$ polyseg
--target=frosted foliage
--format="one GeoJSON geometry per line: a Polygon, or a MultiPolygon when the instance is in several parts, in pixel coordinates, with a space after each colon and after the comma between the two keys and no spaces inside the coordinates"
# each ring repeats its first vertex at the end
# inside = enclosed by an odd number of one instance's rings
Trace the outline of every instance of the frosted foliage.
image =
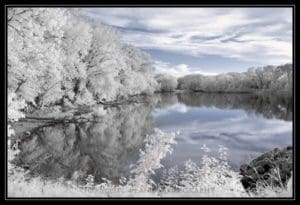
{"type": "MultiPolygon", "coordinates": [[[[62,27],[65,23],[64,10],[60,9],[30,8],[8,8],[8,71],[9,79],[15,79],[8,82],[8,86],[19,94],[28,101],[34,103],[34,98],[40,95],[46,98],[49,96],[45,95],[52,89],[56,90],[55,84],[61,80],[61,76],[62,64],[61,66],[62,55],[60,46],[63,33],[62,27]]],[[[51,101],[48,97],[44,102],[54,101],[60,97],[60,92],[51,92],[51,101]]]]}
{"type": "Polygon", "coordinates": [[[104,116],[107,112],[107,111],[103,109],[103,106],[94,106],[93,109],[93,114],[97,116],[104,116]]]}
{"type": "Polygon", "coordinates": [[[88,62],[87,71],[89,84],[89,88],[94,95],[100,100],[104,99],[108,101],[113,100],[117,97],[118,92],[120,84],[116,79],[118,75],[118,70],[122,67],[121,59],[122,57],[120,53],[120,41],[116,32],[112,30],[101,25],[94,25],[92,43],[90,52],[87,58],[88,62]]]}
{"type": "Polygon", "coordinates": [[[150,94],[154,92],[156,84],[154,77],[152,73],[152,68],[150,59],[141,51],[120,41],[118,33],[110,28],[99,25],[93,25],[97,26],[93,31],[93,36],[91,50],[87,57],[88,65],[87,73],[88,75],[88,87],[95,96],[97,100],[104,101],[109,101],[123,97],[144,93],[150,94]]]}
{"type": "Polygon", "coordinates": [[[177,80],[176,78],[172,76],[158,75],[156,77],[158,84],[159,82],[160,87],[159,91],[165,92],[169,92],[173,91],[177,89],[177,80]]]}
{"type": "Polygon", "coordinates": [[[40,89],[38,83],[33,83],[31,80],[27,79],[26,82],[22,83],[20,83],[19,89],[15,91],[18,93],[23,97],[25,101],[30,102],[34,104],[35,104],[35,99],[40,93],[40,89]]]}
{"type": "Polygon", "coordinates": [[[202,160],[201,166],[199,166],[191,160],[186,161],[184,166],[184,170],[180,170],[176,167],[166,170],[163,176],[161,191],[166,192],[176,192],[193,193],[197,196],[197,192],[201,196],[236,196],[240,197],[243,196],[247,196],[246,192],[244,191],[239,179],[240,179],[239,175],[231,169],[227,162],[227,155],[226,150],[228,149],[223,146],[219,146],[219,158],[211,157],[209,153],[210,149],[204,144],[201,148],[204,153],[202,160]]]}
{"type": "Polygon", "coordinates": [[[21,118],[25,117],[24,113],[20,110],[23,109],[24,109],[26,105],[24,100],[21,99],[17,97],[15,93],[8,92],[7,100],[8,104],[7,109],[8,107],[8,121],[12,122],[14,121],[18,121],[19,118],[21,118]]]}
{"type": "Polygon", "coordinates": [[[131,172],[135,176],[129,180],[129,184],[133,184],[135,188],[136,188],[140,191],[150,191],[153,185],[155,184],[153,180],[151,180],[150,175],[156,173],[153,171],[162,167],[163,167],[160,162],[168,153],[172,153],[171,145],[175,143],[175,134],[171,133],[167,134],[158,129],[155,129],[155,134],[146,138],[145,142],[145,146],[144,150],[140,150],[140,157],[137,163],[131,172]]]}
{"type": "Polygon", "coordinates": [[[132,94],[144,93],[149,94],[149,93],[153,93],[156,88],[158,85],[154,77],[153,69],[154,71],[154,69],[151,63],[150,58],[147,54],[142,52],[136,48],[127,44],[126,43],[123,47],[123,53],[124,51],[126,57],[126,61],[129,67],[131,67],[131,72],[127,73],[124,84],[126,89],[130,91],[136,92],[132,94]],[[131,84],[135,81],[135,85],[131,84]],[[134,74],[136,75],[131,75],[134,74]]]}
{"type": "Polygon", "coordinates": [[[81,105],[91,105],[95,104],[95,102],[92,94],[85,88],[84,88],[77,97],[76,100],[76,104],[81,105]]]}
{"type": "Polygon", "coordinates": [[[178,79],[178,86],[180,89],[184,89],[196,91],[221,92],[249,92],[257,90],[277,90],[292,92],[293,76],[293,68],[292,64],[285,64],[277,67],[273,66],[268,66],[256,68],[250,68],[247,72],[239,73],[235,73],[233,72],[221,74],[214,76],[205,76],[198,74],[189,75],[182,77],[178,79]]]}
{"type": "Polygon", "coordinates": [[[150,94],[154,92],[156,84],[152,71],[153,71],[150,59],[141,51],[129,45],[118,43],[119,42],[117,33],[110,34],[110,38],[106,39],[101,38],[105,32],[109,32],[111,30],[105,31],[96,29],[92,45],[92,50],[88,57],[89,61],[88,70],[89,88],[97,95],[97,99],[109,101],[116,98],[144,93],[150,94]]]}
{"type": "MultiPolygon", "coordinates": [[[[26,108],[26,104],[24,100],[19,97],[14,93],[10,92],[8,92],[7,99],[7,110],[8,118],[7,116],[8,123],[10,123],[17,121],[21,118],[25,117],[25,115],[21,110],[25,108],[26,108]]],[[[8,160],[9,160],[13,159],[18,152],[20,150],[10,150],[11,147],[11,141],[10,137],[16,134],[15,133],[14,129],[10,126],[12,125],[8,124],[7,127],[7,135],[8,139],[7,144],[9,152],[8,153],[8,160]]],[[[9,165],[8,168],[10,165],[10,163],[7,164],[9,165]]]]}
{"type": "MultiPolygon", "coordinates": [[[[70,181],[65,182],[61,180],[55,182],[49,181],[45,181],[38,177],[25,180],[24,171],[15,167],[9,162],[8,192],[8,196],[29,197],[35,196],[40,197],[66,196],[99,197],[123,196],[128,197],[217,197],[291,197],[292,191],[292,179],[289,180],[287,187],[280,187],[262,186],[258,187],[259,192],[255,193],[249,193],[244,190],[240,181],[240,177],[237,172],[234,172],[227,163],[227,148],[223,146],[219,146],[219,158],[211,157],[209,148],[204,144],[201,149],[204,153],[201,165],[198,165],[189,159],[185,164],[184,169],[180,170],[176,166],[169,169],[164,169],[161,164],[161,160],[167,156],[167,154],[172,152],[171,146],[176,143],[174,133],[165,133],[156,128],[154,133],[146,138],[144,148],[140,149],[139,159],[136,164],[132,166],[131,171],[132,176],[120,178],[118,185],[109,180],[104,178],[102,183],[96,184],[93,176],[89,174],[86,178],[86,184],[80,185],[70,181]],[[158,168],[162,168],[164,173],[162,179],[156,183],[152,180],[152,176],[158,168]]],[[[10,149],[9,152],[13,156],[14,151],[10,149]]]]}
{"type": "Polygon", "coordinates": [[[68,23],[63,28],[65,32],[64,35],[64,39],[62,43],[62,46],[65,53],[65,57],[63,65],[64,65],[64,69],[65,79],[68,80],[81,77],[84,78],[86,77],[86,63],[84,60],[88,53],[90,49],[91,45],[92,33],[92,29],[90,25],[86,23],[81,21],[77,18],[69,14],[68,17],[68,23]]]}
{"type": "Polygon", "coordinates": [[[121,38],[116,30],[98,23],[92,21],[79,15],[79,10],[74,9],[54,8],[8,8],[8,88],[12,91],[21,96],[32,105],[39,107],[49,106],[61,102],[70,103],[78,105],[87,104],[95,104],[96,101],[112,101],[122,97],[144,93],[150,94],[154,92],[156,84],[152,71],[152,64],[149,57],[141,51],[122,42],[121,38]],[[129,83],[136,81],[140,85],[129,83]],[[126,80],[123,78],[131,78],[126,80]]]}

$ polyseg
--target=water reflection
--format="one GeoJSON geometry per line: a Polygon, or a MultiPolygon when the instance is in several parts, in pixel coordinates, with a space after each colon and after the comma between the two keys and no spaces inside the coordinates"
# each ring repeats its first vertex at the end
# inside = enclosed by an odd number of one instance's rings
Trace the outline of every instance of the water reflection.
{"type": "Polygon", "coordinates": [[[197,93],[181,93],[177,95],[178,97],[178,102],[162,109],[158,108],[154,113],[156,122],[155,126],[165,131],[177,131],[180,133],[177,137],[178,144],[174,146],[174,153],[163,160],[165,167],[171,167],[177,165],[182,165],[184,161],[190,159],[196,162],[201,162],[201,154],[200,145],[207,144],[212,150],[212,155],[217,155],[218,145],[224,145],[229,148],[229,160],[232,167],[237,170],[240,165],[246,161],[262,153],[270,150],[276,147],[282,147],[292,144],[292,98],[289,96],[269,96],[242,94],[219,94],[197,93]]]}
{"type": "Polygon", "coordinates": [[[267,95],[239,94],[232,93],[230,94],[226,94],[222,93],[218,94],[210,93],[180,93],[178,96],[178,102],[179,102],[191,107],[211,107],[213,106],[222,109],[241,109],[245,111],[250,114],[263,115],[266,119],[275,118],[291,121],[292,119],[292,96],[288,95],[270,95],[272,94],[267,95]]]}
{"type": "Polygon", "coordinates": [[[199,160],[200,148],[205,143],[214,148],[218,143],[229,147],[231,160],[236,166],[244,160],[247,155],[260,152],[278,145],[291,144],[292,132],[291,122],[285,122],[292,120],[292,98],[287,96],[272,96],[236,94],[170,93],[168,94],[157,94],[143,104],[129,104],[107,109],[107,114],[101,118],[99,122],[91,122],[47,125],[32,129],[30,136],[23,137],[24,133],[19,136],[21,140],[20,147],[21,152],[13,162],[30,170],[31,175],[54,179],[62,177],[68,179],[80,180],[90,174],[94,175],[96,182],[105,177],[116,183],[121,175],[126,175],[129,164],[134,162],[137,158],[139,149],[143,147],[143,142],[146,135],[153,132],[154,126],[166,131],[181,131],[177,138],[178,143],[174,148],[173,154],[164,159],[163,164],[167,167],[177,165],[188,159],[199,160]]]}
{"type": "Polygon", "coordinates": [[[57,124],[35,128],[30,136],[24,137],[20,145],[20,152],[15,161],[18,165],[29,168],[31,174],[53,179],[62,177],[68,179],[78,179],[78,181],[90,174],[95,175],[95,182],[99,181],[103,177],[107,178],[113,181],[117,181],[124,167],[125,161],[142,146],[146,134],[151,134],[153,127],[153,118],[151,114],[153,107],[150,105],[146,106],[142,104],[137,105],[129,105],[108,109],[106,114],[99,123],[89,122],[83,123],[57,124]]]}

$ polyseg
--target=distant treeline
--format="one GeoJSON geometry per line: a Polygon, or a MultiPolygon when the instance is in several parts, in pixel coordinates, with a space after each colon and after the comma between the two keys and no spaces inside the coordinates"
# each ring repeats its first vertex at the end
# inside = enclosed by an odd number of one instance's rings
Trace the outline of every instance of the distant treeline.
{"type": "Polygon", "coordinates": [[[199,74],[193,74],[184,76],[177,79],[175,77],[169,76],[157,75],[156,78],[161,86],[160,91],[166,92],[171,91],[175,91],[176,89],[183,90],[188,90],[198,92],[249,92],[265,90],[284,91],[292,91],[293,83],[293,68],[292,64],[286,64],[278,66],[269,66],[254,68],[249,68],[248,71],[239,73],[233,72],[226,73],[212,76],[206,76],[199,74]]]}

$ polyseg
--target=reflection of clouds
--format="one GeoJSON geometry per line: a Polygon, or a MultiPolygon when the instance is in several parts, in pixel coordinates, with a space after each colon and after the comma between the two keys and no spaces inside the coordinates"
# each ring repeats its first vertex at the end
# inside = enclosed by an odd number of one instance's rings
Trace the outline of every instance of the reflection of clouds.
{"type": "Polygon", "coordinates": [[[171,106],[164,109],[156,109],[153,114],[155,116],[167,115],[173,112],[185,113],[188,112],[189,108],[186,105],[179,103],[176,104],[171,106]]]}
{"type": "Polygon", "coordinates": [[[179,104],[179,107],[177,109],[178,112],[182,113],[186,113],[188,111],[188,107],[182,104],[179,104]]]}
{"type": "Polygon", "coordinates": [[[228,124],[228,121],[234,121],[240,118],[245,115],[246,117],[246,112],[239,110],[231,110],[229,113],[228,110],[224,110],[216,108],[202,107],[201,108],[191,107],[190,108],[186,106],[188,108],[185,113],[179,112],[178,105],[174,105],[167,110],[155,110],[158,112],[155,114],[157,126],[162,126],[172,132],[173,127],[183,128],[186,130],[192,130],[196,127],[202,126],[209,125],[208,122],[217,126],[223,123],[223,121],[228,124]]]}
{"type": "MultiPolygon", "coordinates": [[[[261,117],[247,116],[244,112],[240,111],[241,116],[237,116],[234,112],[233,116],[228,116],[228,118],[220,119],[221,120],[216,119],[213,121],[205,121],[206,117],[206,111],[202,114],[202,108],[195,109],[195,107],[192,112],[193,114],[197,113],[197,115],[191,116],[187,122],[185,117],[184,121],[177,119],[176,125],[172,122],[172,124],[163,126],[168,130],[176,130],[178,129],[182,131],[184,135],[178,136],[178,138],[182,137],[190,143],[197,143],[190,139],[185,137],[189,136],[193,136],[198,135],[200,140],[202,135],[207,136],[224,137],[224,133],[230,136],[234,136],[235,135],[240,136],[241,139],[248,141],[254,141],[272,138],[274,135],[278,135],[287,133],[291,131],[292,127],[292,122],[288,122],[276,119],[271,119],[267,120],[261,117]]],[[[225,112],[219,109],[215,109],[211,108],[212,112],[211,113],[219,112],[219,114],[225,112]]],[[[164,114],[170,114],[169,118],[173,120],[174,113],[169,112],[164,114]]],[[[238,111],[231,111],[236,112],[238,111]]]]}
{"type": "MultiPolygon", "coordinates": [[[[206,144],[211,148],[214,155],[218,157],[217,150],[219,145],[223,145],[229,148],[228,152],[230,163],[235,169],[239,168],[240,164],[244,163],[264,152],[268,151],[277,147],[287,146],[292,144],[292,109],[291,98],[282,96],[270,96],[266,95],[262,96],[237,94],[211,94],[199,93],[187,94],[181,93],[177,95],[178,101],[185,104],[188,108],[187,112],[181,113],[170,110],[162,115],[155,115],[156,126],[165,131],[172,132],[180,129],[181,134],[176,137],[178,144],[174,147],[174,151],[172,155],[167,157],[163,162],[166,167],[171,167],[180,164],[189,159],[191,159],[196,162],[200,162],[202,152],[200,149],[201,145],[206,144]]],[[[171,106],[176,108],[176,103],[171,106]]]]}
{"type": "MultiPolygon", "coordinates": [[[[285,121],[277,119],[267,119],[260,116],[251,116],[240,110],[225,110],[213,108],[193,108],[191,111],[184,114],[190,115],[190,118],[186,117],[181,120],[177,118],[176,124],[167,124],[160,128],[163,130],[168,131],[181,130],[181,135],[177,136],[178,145],[175,146],[173,156],[168,157],[165,162],[166,164],[175,165],[172,161],[184,161],[190,158],[196,161],[201,157],[200,145],[206,144],[216,153],[219,145],[223,145],[229,148],[229,158],[232,165],[237,167],[251,156],[256,156],[260,153],[270,150],[274,148],[292,144],[292,122],[285,121]],[[207,117],[207,113],[218,116],[224,115],[226,117],[221,119],[210,117],[210,118],[215,120],[205,120],[207,117]]],[[[164,119],[174,119],[175,113],[170,112],[168,117],[164,119]]]]}

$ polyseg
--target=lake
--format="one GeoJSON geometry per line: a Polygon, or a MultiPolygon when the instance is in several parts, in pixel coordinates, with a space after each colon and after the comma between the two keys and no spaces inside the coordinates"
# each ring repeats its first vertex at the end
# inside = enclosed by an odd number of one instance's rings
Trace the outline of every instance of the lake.
{"type": "MultiPolygon", "coordinates": [[[[61,178],[81,182],[89,174],[94,176],[96,182],[101,182],[104,177],[116,184],[122,176],[129,176],[130,164],[135,164],[139,157],[139,150],[143,148],[146,136],[154,133],[154,127],[166,132],[176,132],[176,144],[172,145],[173,150],[172,154],[168,154],[161,162],[166,169],[176,166],[181,167],[188,158],[200,165],[203,153],[201,148],[205,143],[211,150],[211,155],[217,156],[218,146],[223,145],[228,148],[228,161],[234,170],[238,170],[240,165],[263,153],[278,147],[292,145],[293,113],[292,96],[278,95],[191,93],[167,93],[165,94],[157,94],[142,103],[133,103],[106,108],[106,115],[92,122],[43,124],[39,125],[24,121],[17,123],[13,126],[16,130],[20,151],[13,163],[30,171],[28,176],[40,176],[45,179],[57,180],[61,178]]],[[[161,168],[152,176],[156,182],[161,176],[161,168]]]]}

